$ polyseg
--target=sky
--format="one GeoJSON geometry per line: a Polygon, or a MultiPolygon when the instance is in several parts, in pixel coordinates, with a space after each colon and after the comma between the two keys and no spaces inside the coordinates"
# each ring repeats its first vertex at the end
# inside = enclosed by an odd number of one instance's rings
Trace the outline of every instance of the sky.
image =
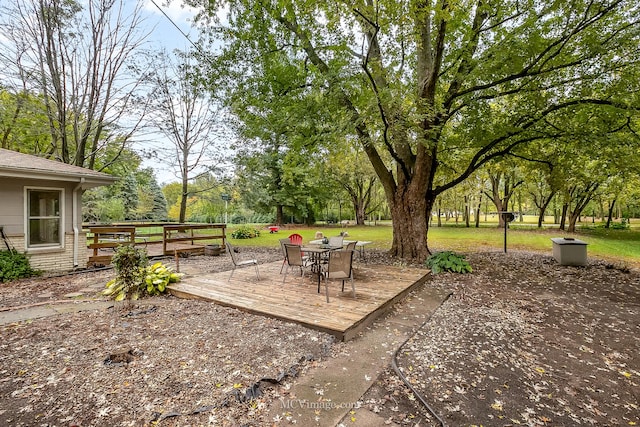
{"type": "MultiPolygon", "coordinates": [[[[146,48],[166,50],[170,54],[175,50],[188,51],[192,46],[190,41],[186,38],[184,33],[193,41],[198,40],[198,31],[192,27],[192,20],[197,10],[182,5],[182,0],[123,0],[124,9],[125,13],[131,12],[138,2],[142,1],[143,28],[138,29],[143,33],[149,32],[146,48]]],[[[172,168],[169,165],[153,160],[144,160],[141,167],[153,167],[159,185],[179,180],[172,172],[172,168]]],[[[143,138],[148,142],[139,142],[133,145],[135,150],[147,149],[150,142],[156,145],[166,146],[171,144],[163,135],[156,133],[154,134],[146,134],[143,138]]],[[[6,2],[16,0],[0,0],[0,7],[6,2]]]]}
{"type": "Polygon", "coordinates": [[[195,9],[188,7],[182,5],[181,1],[172,0],[167,6],[167,0],[155,0],[155,4],[150,0],[144,0],[143,11],[146,17],[146,21],[153,30],[149,38],[149,42],[160,47],[165,47],[169,52],[175,49],[186,50],[190,47],[190,43],[170,21],[173,21],[186,34],[194,41],[197,39],[197,31],[191,27],[191,20],[196,13],[195,9]],[[165,17],[156,5],[160,7],[169,18],[165,17]]]}
{"type": "MultiPolygon", "coordinates": [[[[163,48],[170,53],[176,49],[187,51],[191,46],[190,42],[185,37],[171,22],[172,21],[193,41],[197,40],[197,30],[191,27],[191,18],[197,13],[194,9],[182,6],[181,1],[172,0],[167,7],[167,0],[155,0],[155,4],[150,0],[145,0],[143,6],[145,20],[151,32],[148,38],[149,44],[155,48],[163,48]],[[165,12],[166,16],[159,10],[157,5],[165,12]]],[[[142,167],[150,167],[154,169],[157,180],[160,185],[179,180],[172,172],[169,166],[165,164],[160,164],[156,159],[143,161],[142,167]]],[[[158,133],[147,136],[161,141],[164,137],[158,133]]]]}

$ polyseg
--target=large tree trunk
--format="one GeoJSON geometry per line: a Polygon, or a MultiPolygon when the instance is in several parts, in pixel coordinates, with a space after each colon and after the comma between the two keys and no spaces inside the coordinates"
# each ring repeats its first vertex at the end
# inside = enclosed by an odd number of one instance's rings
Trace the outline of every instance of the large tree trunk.
{"type": "Polygon", "coordinates": [[[609,206],[608,213],[607,221],[605,227],[607,229],[609,229],[611,224],[612,218],[613,213],[616,200],[615,198],[610,204],[609,206]]]}
{"type": "Polygon", "coordinates": [[[475,228],[479,228],[480,217],[481,211],[482,197],[482,193],[480,193],[478,202],[476,210],[475,224],[475,228]]]}
{"type": "Polygon", "coordinates": [[[365,208],[363,204],[359,202],[356,207],[355,213],[356,217],[356,224],[359,225],[364,225],[365,221],[366,214],[365,213],[365,208]]]}
{"type": "Polygon", "coordinates": [[[565,230],[566,220],[566,218],[569,206],[568,202],[564,202],[562,206],[562,211],[560,219],[560,224],[559,229],[561,230],[565,230]]]}
{"type": "Polygon", "coordinates": [[[423,195],[415,194],[410,195],[412,196],[398,197],[396,202],[391,206],[391,210],[393,221],[393,239],[391,253],[401,258],[413,259],[424,261],[430,254],[427,243],[427,235],[430,213],[433,206],[433,201],[428,201],[423,195]]]}
{"type": "Polygon", "coordinates": [[[485,192],[488,197],[495,205],[498,215],[499,222],[498,227],[500,228],[504,228],[504,220],[500,214],[500,212],[507,211],[510,198],[511,198],[514,193],[516,188],[524,182],[523,180],[516,181],[514,176],[499,172],[495,174],[489,174],[491,185],[491,193],[485,192]],[[500,194],[500,184],[502,180],[503,186],[503,195],[500,194]]]}
{"type": "Polygon", "coordinates": [[[576,226],[576,222],[579,216],[580,215],[576,215],[570,214],[569,219],[569,225],[567,231],[570,232],[575,232],[576,226]]]}
{"type": "Polygon", "coordinates": [[[279,204],[276,207],[276,223],[277,225],[281,225],[284,224],[284,220],[283,205],[279,204]]]}
{"type": "Polygon", "coordinates": [[[350,181],[345,180],[341,183],[350,196],[355,214],[356,224],[359,225],[364,225],[367,211],[370,204],[373,187],[377,179],[373,177],[366,178],[360,177],[356,177],[354,180],[350,181]]]}
{"type": "Polygon", "coordinates": [[[545,210],[544,208],[540,208],[539,211],[538,222],[537,226],[538,228],[542,228],[542,225],[544,220],[545,214],[545,210]]]}
{"type": "Polygon", "coordinates": [[[555,190],[545,199],[543,201],[538,208],[539,208],[538,227],[538,228],[542,228],[542,224],[544,221],[545,214],[547,209],[555,194],[555,190]]]}
{"type": "Polygon", "coordinates": [[[575,206],[570,215],[569,232],[575,232],[576,221],[580,218],[581,214],[593,197],[595,193],[599,186],[599,184],[595,183],[588,183],[584,188],[579,191],[575,202],[575,206]]]}

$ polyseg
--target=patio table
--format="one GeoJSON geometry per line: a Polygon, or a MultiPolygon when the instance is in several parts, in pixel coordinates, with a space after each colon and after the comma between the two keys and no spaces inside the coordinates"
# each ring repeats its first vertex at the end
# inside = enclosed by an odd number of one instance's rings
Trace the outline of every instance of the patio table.
{"type": "MultiPolygon", "coordinates": [[[[365,246],[370,244],[374,242],[370,241],[358,241],[360,240],[356,241],[356,243],[355,248],[356,246],[356,251],[358,251],[360,258],[366,262],[366,259],[365,246]]],[[[309,242],[309,244],[314,245],[318,245],[322,244],[322,239],[317,239],[319,240],[313,240],[309,242]]],[[[342,243],[346,246],[349,243],[354,242],[354,241],[355,240],[348,240],[344,239],[342,243]]]]}
{"type": "Polygon", "coordinates": [[[319,240],[320,244],[316,244],[313,246],[306,246],[302,247],[302,251],[309,256],[309,258],[311,261],[311,271],[317,275],[317,279],[318,293],[320,293],[320,280],[322,273],[322,255],[327,253],[333,250],[337,250],[343,248],[340,246],[331,246],[320,243],[323,241],[319,240]]]}

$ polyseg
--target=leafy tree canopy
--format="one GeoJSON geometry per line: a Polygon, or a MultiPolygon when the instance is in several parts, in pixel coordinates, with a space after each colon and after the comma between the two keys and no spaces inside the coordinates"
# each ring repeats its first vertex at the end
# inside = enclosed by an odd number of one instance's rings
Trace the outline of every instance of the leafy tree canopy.
{"type": "MultiPolygon", "coordinates": [[[[402,257],[425,259],[429,252],[427,244],[428,216],[436,196],[462,182],[484,165],[501,158],[536,140],[560,144],[586,129],[599,136],[628,133],[637,145],[639,70],[640,6],[632,0],[565,1],[555,0],[536,2],[479,0],[465,1],[373,1],[369,0],[316,2],[310,0],[240,1],[192,0],[188,3],[204,7],[199,20],[211,41],[222,47],[215,62],[203,56],[201,78],[209,85],[236,95],[245,82],[266,82],[285,77],[296,82],[302,81],[300,96],[321,100],[330,114],[331,126],[357,138],[383,186],[393,219],[394,235],[392,253],[402,257]],[[277,55],[294,73],[277,73],[269,68],[255,68],[255,64],[277,55]]],[[[591,140],[608,145],[605,138],[591,140]]]]}

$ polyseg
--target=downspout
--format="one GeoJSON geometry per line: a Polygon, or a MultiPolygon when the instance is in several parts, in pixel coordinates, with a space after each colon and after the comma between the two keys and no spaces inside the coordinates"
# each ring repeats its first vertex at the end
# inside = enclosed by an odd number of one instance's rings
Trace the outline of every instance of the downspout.
{"type": "Polygon", "coordinates": [[[78,185],[74,189],[72,195],[72,211],[73,235],[73,267],[76,268],[78,267],[79,239],[78,216],[77,209],[78,211],[78,193],[82,188],[85,181],[85,177],[81,177],[78,185]]]}

